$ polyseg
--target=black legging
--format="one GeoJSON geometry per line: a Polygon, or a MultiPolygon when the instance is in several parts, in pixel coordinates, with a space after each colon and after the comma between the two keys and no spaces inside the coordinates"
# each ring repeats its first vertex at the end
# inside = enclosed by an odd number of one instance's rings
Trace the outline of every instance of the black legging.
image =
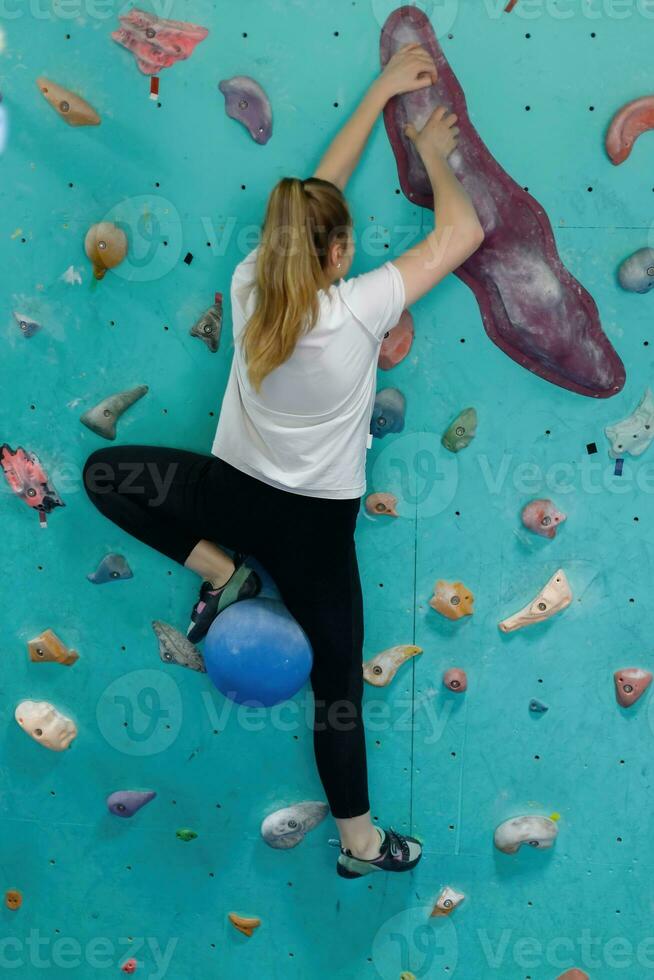
{"type": "Polygon", "coordinates": [[[289,611],[308,634],[314,653],[311,681],[315,699],[314,746],[318,770],[333,816],[343,818],[361,815],[369,810],[365,741],[362,714],[363,679],[362,674],[363,621],[362,595],[353,535],[360,499],[327,499],[304,496],[275,488],[239,471],[218,458],[181,450],[146,446],[120,446],[99,450],[88,457],[83,479],[90,499],[103,514],[126,531],[182,565],[201,538],[255,557],[271,574],[289,611]]]}

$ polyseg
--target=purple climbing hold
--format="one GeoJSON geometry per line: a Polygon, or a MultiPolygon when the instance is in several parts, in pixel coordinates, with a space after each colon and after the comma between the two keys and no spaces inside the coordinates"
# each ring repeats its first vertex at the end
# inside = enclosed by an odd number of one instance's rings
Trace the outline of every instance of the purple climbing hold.
{"type": "Polygon", "coordinates": [[[371,422],[371,432],[374,437],[383,438],[386,434],[401,432],[404,428],[405,420],[406,400],[402,392],[395,388],[386,388],[378,392],[375,399],[371,422]]]}
{"type": "Polygon", "coordinates": [[[117,791],[109,795],[106,801],[109,811],[114,815],[125,818],[131,817],[139,810],[156,797],[156,792],[152,791],[141,791],[125,790],[123,791],[117,791]]]}
{"type": "Polygon", "coordinates": [[[105,556],[98,566],[95,572],[87,575],[87,579],[94,584],[104,584],[108,582],[132,578],[133,574],[125,558],[121,555],[112,553],[105,556]]]}
{"type": "Polygon", "coordinates": [[[248,130],[255,141],[262,145],[266,144],[272,136],[272,109],[266,93],[256,81],[246,76],[236,76],[219,82],[219,88],[225,97],[225,108],[228,116],[242,123],[248,130]]]}

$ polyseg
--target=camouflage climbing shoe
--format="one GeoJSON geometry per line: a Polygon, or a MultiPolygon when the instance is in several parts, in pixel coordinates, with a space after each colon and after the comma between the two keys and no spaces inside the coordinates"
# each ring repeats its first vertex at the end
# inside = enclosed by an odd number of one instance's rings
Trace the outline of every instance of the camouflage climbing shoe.
{"type": "Polygon", "coordinates": [[[194,645],[204,638],[217,615],[234,602],[254,597],[261,591],[261,581],[257,573],[246,565],[242,556],[235,556],[235,571],[224,586],[216,588],[208,581],[203,582],[200,591],[200,596],[192,611],[190,624],[187,631],[187,637],[194,645]]]}
{"type": "Polygon", "coordinates": [[[357,878],[372,872],[379,871],[401,872],[408,871],[414,868],[422,856],[422,846],[416,838],[403,836],[389,828],[383,835],[379,857],[369,860],[360,859],[353,856],[349,850],[342,848],[337,863],[337,873],[342,877],[350,879],[357,878]]]}

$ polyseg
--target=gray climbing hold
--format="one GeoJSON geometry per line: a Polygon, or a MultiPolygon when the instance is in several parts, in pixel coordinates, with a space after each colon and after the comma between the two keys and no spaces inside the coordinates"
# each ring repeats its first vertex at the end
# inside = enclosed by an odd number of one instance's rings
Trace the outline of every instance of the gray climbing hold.
{"type": "Polygon", "coordinates": [[[223,316],[222,295],[218,292],[214,305],[209,308],[196,322],[190,330],[191,335],[200,339],[204,342],[212,353],[216,353],[219,349],[223,316]]]}
{"type": "Polygon", "coordinates": [[[107,555],[102,559],[95,572],[88,574],[87,579],[94,584],[103,584],[113,581],[129,579],[134,576],[125,558],[121,555],[111,553],[107,555]]]}
{"type": "Polygon", "coordinates": [[[618,280],[623,289],[633,292],[642,293],[648,293],[654,286],[654,249],[645,247],[638,250],[622,262],[618,270],[618,280]]]}
{"type": "Polygon", "coordinates": [[[149,390],[147,385],[141,385],[132,389],[111,395],[83,414],[80,419],[82,423],[98,435],[109,440],[114,440],[116,436],[116,425],[118,420],[130,406],[143,397],[149,390]]]}
{"type": "Polygon", "coordinates": [[[372,414],[370,431],[375,438],[382,438],[389,433],[395,433],[403,431],[405,423],[406,400],[402,392],[395,388],[387,388],[377,391],[372,414]]]}
{"type": "Polygon", "coordinates": [[[532,699],[529,704],[529,710],[534,713],[544,713],[548,711],[549,707],[540,701],[536,699],[532,699]]]}
{"type": "Polygon", "coordinates": [[[277,849],[291,849],[299,844],[307,833],[312,830],[322,822],[329,812],[329,808],[326,803],[312,801],[297,804],[281,809],[270,814],[263,821],[261,827],[261,835],[266,843],[271,847],[277,849]]]}
{"type": "Polygon", "coordinates": [[[30,338],[42,328],[41,324],[29,317],[23,314],[14,311],[13,315],[24,337],[30,338]]]}
{"type": "Polygon", "coordinates": [[[152,626],[159,642],[160,658],[164,663],[175,664],[200,672],[206,672],[203,656],[199,650],[178,630],[162,621],[153,621],[152,626]]]}

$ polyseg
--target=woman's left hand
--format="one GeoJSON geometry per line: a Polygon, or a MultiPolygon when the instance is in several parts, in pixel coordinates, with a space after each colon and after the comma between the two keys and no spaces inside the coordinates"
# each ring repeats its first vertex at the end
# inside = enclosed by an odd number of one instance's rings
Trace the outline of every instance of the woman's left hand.
{"type": "Polygon", "coordinates": [[[426,50],[420,44],[408,44],[395,53],[386,66],[380,77],[380,81],[387,93],[388,98],[401,94],[425,88],[435,83],[438,77],[436,66],[432,58],[426,50]]]}

